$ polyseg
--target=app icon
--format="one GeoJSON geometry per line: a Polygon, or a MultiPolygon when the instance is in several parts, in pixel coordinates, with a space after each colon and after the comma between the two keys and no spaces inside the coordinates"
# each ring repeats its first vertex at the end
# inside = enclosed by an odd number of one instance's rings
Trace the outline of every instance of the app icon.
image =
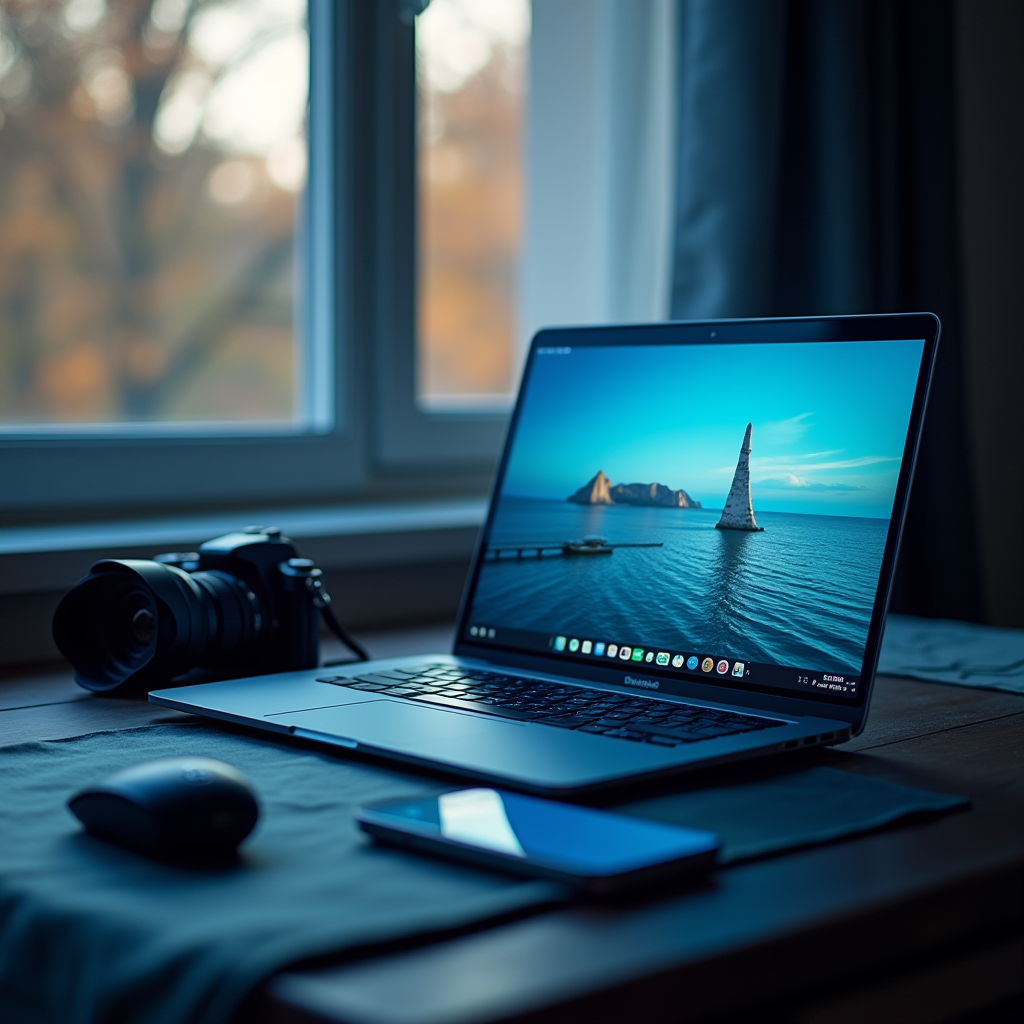
{"type": "Polygon", "coordinates": [[[590,654],[592,651],[592,642],[589,640],[584,640],[581,645],[581,653],[586,654],[590,654]]]}
{"type": "Polygon", "coordinates": [[[696,670],[698,666],[699,660],[696,655],[692,655],[687,658],[686,663],[687,668],[691,670],[696,670]]]}
{"type": "Polygon", "coordinates": [[[607,656],[611,658],[615,658],[618,652],[618,648],[616,644],[612,643],[607,645],[607,656]]]}
{"type": "Polygon", "coordinates": [[[724,659],[720,659],[717,665],[717,672],[720,674],[724,674],[728,672],[729,668],[729,662],[724,659]]]}
{"type": "Polygon", "coordinates": [[[670,654],[667,652],[658,652],[656,658],[656,663],[660,666],[667,666],[670,661],[670,654]]]}
{"type": "Polygon", "coordinates": [[[633,648],[632,653],[632,660],[638,662],[642,661],[644,656],[644,649],[637,647],[639,648],[633,648]]]}
{"type": "Polygon", "coordinates": [[[705,672],[711,672],[714,667],[714,663],[713,659],[709,657],[705,657],[701,664],[701,669],[705,672]]]}
{"type": "Polygon", "coordinates": [[[579,650],[580,644],[579,640],[575,638],[571,638],[568,643],[568,648],[570,652],[575,652],[579,650]]]}
{"type": "Polygon", "coordinates": [[[597,656],[603,656],[605,652],[605,642],[595,642],[593,652],[597,656]]]}
{"type": "Polygon", "coordinates": [[[672,659],[672,663],[673,667],[678,668],[682,667],[684,663],[684,656],[677,654],[672,659]]]}
{"type": "Polygon", "coordinates": [[[554,647],[555,651],[564,651],[566,646],[567,639],[563,636],[556,636],[554,642],[554,647]]]}
{"type": "Polygon", "coordinates": [[[655,652],[649,651],[646,655],[645,659],[647,663],[652,663],[655,657],[655,652]]]}
{"type": "Polygon", "coordinates": [[[629,660],[633,652],[631,647],[626,646],[622,646],[619,650],[619,658],[622,660],[629,660]]]}
{"type": "Polygon", "coordinates": [[[493,628],[489,628],[487,631],[487,637],[491,639],[495,638],[496,634],[496,630],[493,628]]]}
{"type": "Polygon", "coordinates": [[[472,626],[468,629],[471,636],[477,636],[478,632],[478,628],[476,626],[472,626]]]}
{"type": "Polygon", "coordinates": [[[745,664],[742,662],[736,662],[733,667],[732,674],[735,677],[742,677],[744,674],[745,664]]]}

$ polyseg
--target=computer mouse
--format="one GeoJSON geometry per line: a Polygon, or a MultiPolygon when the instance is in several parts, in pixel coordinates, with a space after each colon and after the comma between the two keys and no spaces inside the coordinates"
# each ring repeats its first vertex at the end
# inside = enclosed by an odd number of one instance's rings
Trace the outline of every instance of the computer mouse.
{"type": "Polygon", "coordinates": [[[231,859],[258,819],[259,809],[253,788],[241,772],[224,762],[202,757],[179,757],[151,761],[127,768],[72,796],[67,806],[93,836],[156,859],[175,862],[223,862],[231,859]]]}

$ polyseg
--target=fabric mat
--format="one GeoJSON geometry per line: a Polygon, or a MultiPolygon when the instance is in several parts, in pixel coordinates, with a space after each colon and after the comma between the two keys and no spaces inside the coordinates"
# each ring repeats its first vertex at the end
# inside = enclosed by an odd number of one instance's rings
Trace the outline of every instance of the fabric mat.
{"type": "Polygon", "coordinates": [[[934,620],[891,614],[887,619],[878,668],[879,673],[963,686],[993,689],[1024,694],[1024,630],[1005,629],[947,620],[934,620]]]}
{"type": "MultiPolygon", "coordinates": [[[[163,725],[6,747],[0,754],[0,1019],[6,1024],[223,1024],[255,985],[284,966],[314,955],[342,952],[475,923],[563,898],[562,890],[546,883],[511,880],[496,874],[375,846],[354,826],[353,807],[372,800],[438,792],[451,786],[261,738],[230,733],[205,723],[163,725]],[[244,846],[240,867],[206,873],[161,865],[87,837],[65,806],[72,792],[122,767],[148,759],[186,754],[210,756],[234,764],[251,778],[261,798],[261,822],[244,846]]],[[[626,812],[721,831],[730,861],[862,833],[916,812],[947,809],[965,802],[829,769],[809,769],[748,783],[683,793],[630,804],[626,812]]]]}
{"type": "Polygon", "coordinates": [[[707,829],[721,834],[723,842],[719,863],[734,863],[867,832],[901,820],[966,807],[970,803],[966,798],[916,789],[828,767],[816,767],[787,772],[777,772],[756,781],[730,783],[656,797],[615,807],[618,812],[668,823],[707,829]]]}
{"type": "Polygon", "coordinates": [[[407,775],[201,725],[162,725],[7,747],[0,754],[0,1020],[5,1024],[194,1024],[222,1024],[255,985],[281,967],[306,957],[478,922],[556,897],[561,891],[549,883],[510,880],[496,874],[373,847],[353,822],[353,807],[364,802],[450,789],[407,775]],[[242,869],[207,873],[162,865],[88,837],[64,805],[72,792],[121,768],[147,759],[202,754],[234,764],[252,780],[261,800],[261,821],[245,845],[242,869]]]}

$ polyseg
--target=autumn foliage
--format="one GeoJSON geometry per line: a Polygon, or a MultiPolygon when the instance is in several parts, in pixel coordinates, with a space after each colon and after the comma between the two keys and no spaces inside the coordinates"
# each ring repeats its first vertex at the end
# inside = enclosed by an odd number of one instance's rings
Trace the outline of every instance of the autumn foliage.
{"type": "Polygon", "coordinates": [[[276,185],[267,174],[267,155],[226,143],[205,128],[203,119],[220,83],[285,31],[295,32],[294,14],[275,28],[272,23],[247,42],[246,51],[224,61],[208,60],[194,43],[196,25],[217,4],[196,0],[0,0],[0,420],[10,423],[291,418],[294,406],[293,261],[296,190],[276,185]],[[193,94],[193,131],[174,135],[174,115],[181,123],[190,88],[193,94]],[[161,140],[161,117],[168,126],[161,140]]]}

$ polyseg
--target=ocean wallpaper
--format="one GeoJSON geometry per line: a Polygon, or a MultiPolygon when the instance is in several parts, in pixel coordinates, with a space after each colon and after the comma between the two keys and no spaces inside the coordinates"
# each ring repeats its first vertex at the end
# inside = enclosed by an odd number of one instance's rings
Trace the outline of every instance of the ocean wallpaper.
{"type": "Polygon", "coordinates": [[[859,674],[924,342],[881,342],[562,348],[537,352],[473,600],[471,621],[496,626],[673,650],[700,651],[755,662],[859,674]]]}

